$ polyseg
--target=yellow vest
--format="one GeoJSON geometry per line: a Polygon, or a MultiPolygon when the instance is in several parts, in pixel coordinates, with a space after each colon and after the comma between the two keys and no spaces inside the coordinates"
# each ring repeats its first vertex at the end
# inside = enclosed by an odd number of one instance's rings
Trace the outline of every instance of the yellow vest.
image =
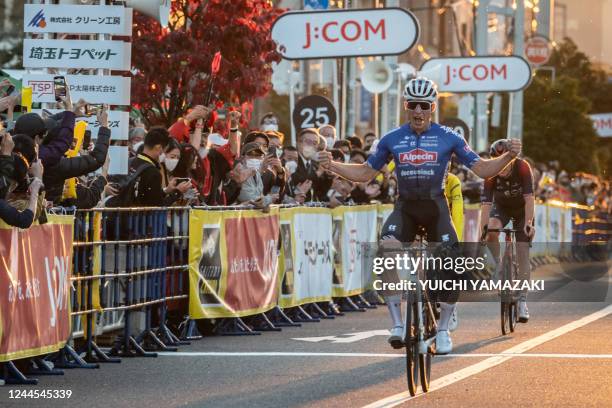
{"type": "Polygon", "coordinates": [[[459,241],[462,241],[464,225],[463,201],[461,183],[458,177],[449,172],[447,176],[445,187],[445,196],[446,196],[451,214],[451,218],[457,234],[459,241]]]}

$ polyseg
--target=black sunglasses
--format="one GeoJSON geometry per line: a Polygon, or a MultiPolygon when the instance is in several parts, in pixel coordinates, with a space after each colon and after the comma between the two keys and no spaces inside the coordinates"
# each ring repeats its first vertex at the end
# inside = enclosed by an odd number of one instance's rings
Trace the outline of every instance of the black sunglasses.
{"type": "Polygon", "coordinates": [[[421,110],[426,111],[431,109],[431,103],[426,101],[409,101],[407,104],[409,110],[415,110],[419,105],[421,108],[421,110]]]}

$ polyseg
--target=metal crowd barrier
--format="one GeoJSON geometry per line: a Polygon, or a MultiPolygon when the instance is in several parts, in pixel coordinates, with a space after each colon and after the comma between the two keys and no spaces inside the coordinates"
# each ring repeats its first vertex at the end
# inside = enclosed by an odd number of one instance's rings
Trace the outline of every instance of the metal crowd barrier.
{"type": "Polygon", "coordinates": [[[176,350],[176,346],[183,343],[166,327],[168,301],[188,298],[188,282],[186,272],[188,268],[189,207],[137,207],[124,209],[112,208],[100,208],[76,211],[74,227],[74,243],[71,305],[73,322],[73,338],[83,337],[85,343],[80,351],[66,350],[60,356],[68,366],[78,363],[75,355],[85,353],[84,361],[88,363],[119,362],[115,357],[156,356],[152,351],[167,351],[176,350]],[[123,332],[110,351],[103,351],[94,341],[95,335],[122,328],[123,332]],[[139,316],[143,327],[138,333],[134,327],[139,316]],[[158,321],[157,329],[153,329],[153,318],[158,321]]]}

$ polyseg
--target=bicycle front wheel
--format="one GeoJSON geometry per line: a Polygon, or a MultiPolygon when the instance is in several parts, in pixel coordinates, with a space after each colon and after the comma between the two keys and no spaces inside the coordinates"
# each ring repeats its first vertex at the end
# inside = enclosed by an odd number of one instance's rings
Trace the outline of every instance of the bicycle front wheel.
{"type": "MultiPolygon", "coordinates": [[[[419,354],[419,368],[421,388],[423,392],[428,392],[430,387],[431,368],[432,354],[430,348],[428,348],[427,352],[423,354],[419,354]]],[[[436,335],[436,327],[431,303],[426,300],[423,304],[423,320],[425,331],[424,339],[428,339],[436,335]]]]}
{"type": "Polygon", "coordinates": [[[404,340],[406,356],[406,362],[407,382],[408,390],[411,396],[416,396],[419,370],[418,335],[418,324],[419,326],[418,314],[416,302],[413,301],[413,296],[409,294],[406,304],[405,330],[406,334],[404,340]]]}

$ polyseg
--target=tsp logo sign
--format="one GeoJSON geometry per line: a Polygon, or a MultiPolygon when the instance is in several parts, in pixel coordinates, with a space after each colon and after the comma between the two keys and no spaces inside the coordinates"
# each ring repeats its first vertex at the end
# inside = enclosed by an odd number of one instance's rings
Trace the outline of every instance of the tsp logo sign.
{"type": "Polygon", "coordinates": [[[428,163],[433,163],[437,162],[438,155],[437,152],[432,152],[421,149],[414,149],[410,151],[404,152],[399,154],[399,160],[401,164],[410,164],[415,166],[419,166],[428,163]]]}
{"type": "Polygon", "coordinates": [[[46,23],[44,15],[43,10],[40,10],[31,20],[28,25],[30,27],[34,27],[45,28],[47,24],[46,23]]]}

